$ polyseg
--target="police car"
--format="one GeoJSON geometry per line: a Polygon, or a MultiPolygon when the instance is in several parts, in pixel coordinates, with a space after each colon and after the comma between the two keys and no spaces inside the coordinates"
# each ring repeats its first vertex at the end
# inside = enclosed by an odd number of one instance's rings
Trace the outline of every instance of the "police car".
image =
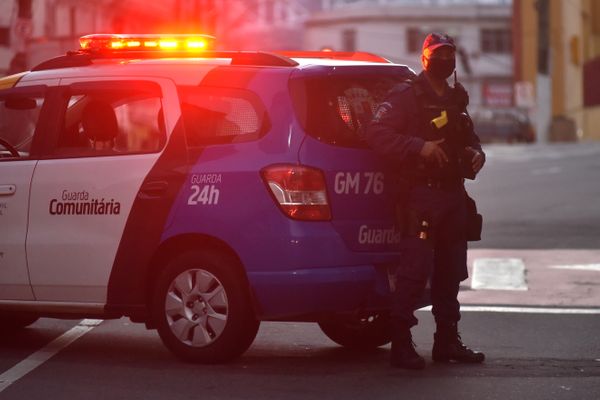
{"type": "Polygon", "coordinates": [[[394,225],[393,177],[361,138],[361,128],[392,86],[413,76],[411,69],[368,53],[306,52],[221,52],[212,50],[213,38],[208,36],[90,35],[81,38],[81,49],[37,65],[30,71],[0,79],[0,330],[25,327],[39,318],[129,318],[157,331],[167,347],[182,359],[209,364],[237,358],[251,345],[261,321],[317,321],[328,336],[342,346],[375,347],[389,343],[388,270],[397,258],[398,233],[394,225]]]}

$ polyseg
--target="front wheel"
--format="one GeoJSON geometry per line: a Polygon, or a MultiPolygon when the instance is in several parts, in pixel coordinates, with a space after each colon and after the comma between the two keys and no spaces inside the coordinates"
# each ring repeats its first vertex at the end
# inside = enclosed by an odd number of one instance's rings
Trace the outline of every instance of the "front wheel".
{"type": "Polygon", "coordinates": [[[337,315],[327,320],[320,321],[319,325],[325,335],[335,342],[345,347],[357,349],[373,349],[385,345],[391,341],[391,326],[389,314],[385,312],[374,313],[365,314],[337,315]]]}
{"type": "Polygon", "coordinates": [[[248,349],[257,334],[259,323],[254,316],[247,285],[237,272],[237,260],[226,254],[209,251],[189,251],[173,258],[161,275],[154,291],[152,314],[162,341],[175,355],[187,361],[202,363],[217,363],[229,361],[239,356],[248,349]]]}
{"type": "Polygon", "coordinates": [[[28,314],[20,315],[16,314],[0,313],[0,324],[2,332],[15,331],[26,327],[32,324],[37,321],[39,317],[35,315],[26,315],[28,314]]]}

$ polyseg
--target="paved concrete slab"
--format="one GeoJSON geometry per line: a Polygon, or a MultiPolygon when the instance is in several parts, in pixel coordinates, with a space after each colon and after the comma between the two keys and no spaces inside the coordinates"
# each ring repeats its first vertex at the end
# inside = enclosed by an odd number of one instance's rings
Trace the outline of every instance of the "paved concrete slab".
{"type": "Polygon", "coordinates": [[[462,304],[491,304],[498,305],[507,304],[529,306],[584,307],[600,307],[600,273],[593,269],[558,269],[553,266],[600,264],[600,250],[566,250],[562,249],[552,250],[494,249],[473,249],[468,251],[468,264],[470,276],[473,276],[473,264],[476,259],[487,258],[516,258],[522,260],[526,270],[528,291],[502,290],[471,290],[472,278],[468,279],[462,283],[459,298],[462,304]]]}
{"type": "Polygon", "coordinates": [[[473,270],[471,284],[471,288],[475,290],[527,290],[527,286],[525,278],[525,266],[522,259],[516,258],[476,258],[473,263],[473,270]]]}

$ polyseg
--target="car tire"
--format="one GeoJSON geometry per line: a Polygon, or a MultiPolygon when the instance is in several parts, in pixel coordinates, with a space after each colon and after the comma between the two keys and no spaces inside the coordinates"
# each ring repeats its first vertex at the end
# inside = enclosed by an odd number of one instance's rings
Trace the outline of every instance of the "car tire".
{"type": "Polygon", "coordinates": [[[35,315],[24,315],[8,314],[0,313],[0,324],[3,332],[17,330],[22,329],[36,322],[40,318],[35,315]]]}
{"type": "Polygon", "coordinates": [[[373,349],[385,345],[391,341],[391,325],[390,318],[388,313],[381,312],[367,315],[337,315],[327,320],[320,321],[319,325],[322,331],[333,341],[345,347],[356,349],[373,349]]]}
{"type": "Polygon", "coordinates": [[[154,290],[152,312],[153,319],[162,341],[175,355],[184,360],[197,363],[210,364],[226,362],[238,357],[248,349],[256,336],[259,326],[254,314],[246,281],[239,276],[238,261],[229,255],[212,251],[189,251],[173,258],[162,272],[154,290]]]}

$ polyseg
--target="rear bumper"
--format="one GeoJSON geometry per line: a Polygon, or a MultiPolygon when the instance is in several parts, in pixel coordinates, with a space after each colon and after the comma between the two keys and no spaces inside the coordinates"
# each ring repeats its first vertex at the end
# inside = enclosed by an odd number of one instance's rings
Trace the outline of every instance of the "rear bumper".
{"type": "Polygon", "coordinates": [[[389,289],[386,268],[377,268],[372,265],[361,265],[357,266],[347,266],[325,267],[287,271],[267,272],[249,272],[248,277],[257,305],[258,317],[263,320],[276,319],[285,320],[303,316],[307,317],[333,313],[372,309],[384,309],[389,307],[389,289]]]}

